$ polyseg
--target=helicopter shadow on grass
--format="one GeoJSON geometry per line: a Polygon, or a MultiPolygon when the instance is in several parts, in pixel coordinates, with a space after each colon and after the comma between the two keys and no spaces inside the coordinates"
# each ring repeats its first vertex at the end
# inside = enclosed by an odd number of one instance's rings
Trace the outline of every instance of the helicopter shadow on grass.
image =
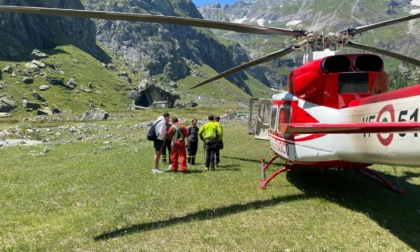
{"type": "Polygon", "coordinates": [[[221,158],[232,159],[242,161],[249,162],[258,163],[259,165],[260,161],[256,159],[250,159],[238,157],[228,156],[223,155],[222,157],[221,155],[221,158]]]}
{"type": "Polygon", "coordinates": [[[405,191],[405,196],[395,193],[372,181],[358,172],[348,169],[340,172],[329,170],[322,171],[317,169],[308,169],[294,169],[286,173],[286,177],[289,182],[302,191],[310,198],[315,197],[319,197],[333,202],[353,211],[363,213],[383,228],[387,230],[399,239],[416,251],[420,251],[420,227],[419,223],[420,213],[420,191],[419,185],[415,185],[408,182],[411,179],[419,176],[419,174],[407,172],[402,176],[397,177],[384,175],[385,178],[405,191]]]}
{"type": "MultiPolygon", "coordinates": [[[[239,157],[227,156],[222,156],[222,158],[231,159],[247,162],[257,163],[259,165],[261,164],[261,160],[255,159],[255,158],[253,159],[249,158],[251,159],[239,157]]],[[[284,166],[284,163],[278,162],[274,162],[273,165],[284,166]]]]}
{"type": "Polygon", "coordinates": [[[280,197],[264,200],[255,201],[244,204],[236,204],[209,210],[204,210],[178,217],[150,222],[131,225],[120,229],[101,234],[93,238],[96,241],[105,240],[120,237],[131,234],[166,228],[171,226],[185,223],[194,222],[198,220],[203,221],[221,218],[225,216],[231,215],[252,210],[261,209],[288,202],[307,199],[307,196],[301,194],[297,195],[291,195],[284,197],[280,197]]]}
{"type": "MultiPolygon", "coordinates": [[[[374,221],[380,226],[386,229],[416,251],[420,250],[419,228],[416,221],[419,216],[419,210],[420,194],[417,186],[407,182],[409,179],[420,175],[412,173],[407,173],[403,176],[399,178],[399,185],[406,191],[406,195],[402,196],[392,192],[375,183],[355,172],[353,173],[350,169],[342,172],[326,171],[303,169],[294,169],[286,173],[287,180],[299,189],[305,193],[303,194],[274,198],[267,200],[254,201],[244,204],[236,204],[215,209],[200,211],[183,216],[132,225],[126,227],[101,234],[93,238],[95,241],[106,240],[132,234],[150,231],[169,227],[175,225],[192,222],[199,220],[203,221],[215,219],[230,215],[253,210],[267,208],[278,204],[317,197],[326,199],[354,211],[363,213],[374,221]]],[[[392,182],[394,182],[391,176],[384,176],[392,182]]]]}

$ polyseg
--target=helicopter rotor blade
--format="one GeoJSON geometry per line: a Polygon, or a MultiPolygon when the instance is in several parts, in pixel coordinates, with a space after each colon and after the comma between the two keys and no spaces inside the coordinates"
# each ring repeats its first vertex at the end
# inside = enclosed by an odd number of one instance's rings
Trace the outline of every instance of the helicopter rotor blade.
{"type": "Polygon", "coordinates": [[[347,34],[351,36],[352,36],[374,29],[381,27],[398,23],[418,18],[420,17],[420,13],[416,13],[418,14],[415,14],[403,17],[385,21],[384,22],[380,22],[373,24],[357,27],[353,28],[349,28],[339,32],[342,34],[347,34]]]}
{"type": "Polygon", "coordinates": [[[356,43],[349,41],[347,41],[346,44],[349,47],[368,51],[384,55],[398,59],[412,64],[419,67],[420,65],[420,61],[413,58],[412,58],[399,54],[385,50],[374,47],[367,46],[362,44],[356,43]]]}
{"type": "Polygon", "coordinates": [[[151,15],[147,14],[129,13],[97,11],[83,10],[67,9],[53,8],[33,7],[21,6],[10,6],[0,5],[0,12],[14,12],[28,14],[63,16],[67,16],[85,18],[90,18],[112,20],[135,21],[151,23],[172,24],[176,25],[193,26],[199,27],[235,31],[235,32],[256,34],[265,35],[280,35],[297,37],[306,35],[306,31],[300,30],[285,29],[279,28],[262,26],[241,24],[192,18],[183,17],[151,15]]]}
{"type": "Polygon", "coordinates": [[[270,54],[252,61],[230,69],[223,72],[211,78],[199,83],[196,85],[190,88],[190,89],[194,89],[201,86],[224,77],[247,68],[261,64],[272,60],[278,58],[282,57],[294,51],[294,46],[290,46],[283,49],[270,54]]]}

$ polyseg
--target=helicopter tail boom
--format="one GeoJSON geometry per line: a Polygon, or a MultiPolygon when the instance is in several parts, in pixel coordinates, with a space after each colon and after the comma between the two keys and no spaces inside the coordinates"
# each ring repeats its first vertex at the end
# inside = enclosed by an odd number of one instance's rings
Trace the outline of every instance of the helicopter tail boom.
{"type": "Polygon", "coordinates": [[[361,133],[380,133],[403,132],[420,131],[420,122],[361,122],[359,123],[293,123],[283,124],[280,128],[280,132],[283,134],[338,134],[361,133]]]}

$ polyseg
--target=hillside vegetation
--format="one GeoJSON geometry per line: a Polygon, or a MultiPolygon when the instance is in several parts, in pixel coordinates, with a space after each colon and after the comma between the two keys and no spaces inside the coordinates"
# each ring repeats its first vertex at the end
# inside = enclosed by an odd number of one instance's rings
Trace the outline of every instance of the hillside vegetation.
{"type": "MultiPolygon", "coordinates": [[[[137,88],[141,80],[132,72],[130,67],[116,59],[106,65],[90,55],[71,45],[66,45],[43,51],[51,57],[42,60],[47,66],[36,71],[26,70],[25,65],[30,60],[20,62],[0,61],[0,68],[3,69],[7,66],[11,66],[15,69],[16,77],[12,77],[11,73],[3,73],[0,81],[4,84],[1,96],[9,98],[17,102],[18,107],[10,113],[17,118],[36,116],[36,111],[25,111],[22,104],[22,98],[35,102],[42,103],[42,107],[58,108],[66,116],[76,116],[94,107],[102,109],[109,113],[127,110],[134,100],[128,98],[128,93],[137,88]],[[48,82],[48,78],[56,78],[61,79],[65,82],[74,79],[76,83],[76,87],[72,91],[59,85],[52,85],[48,82]],[[33,83],[29,84],[23,83],[23,72],[29,72],[33,79],[33,83]],[[45,98],[45,102],[38,101],[32,96],[35,92],[45,98]],[[50,85],[49,89],[42,91],[38,88],[42,85],[50,85]],[[120,73],[127,73],[129,80],[120,73]],[[82,91],[87,89],[91,92],[82,91]]],[[[206,66],[194,65],[194,69],[202,73],[203,77],[195,76],[189,76],[178,81],[176,88],[168,86],[161,88],[181,95],[180,102],[187,103],[192,101],[203,107],[221,106],[225,105],[227,109],[234,107],[238,104],[247,104],[250,96],[227,80],[223,80],[195,89],[188,89],[208,76],[213,76],[217,72],[206,66]]],[[[249,76],[249,82],[252,93],[255,97],[268,97],[274,92],[249,76]]]]}

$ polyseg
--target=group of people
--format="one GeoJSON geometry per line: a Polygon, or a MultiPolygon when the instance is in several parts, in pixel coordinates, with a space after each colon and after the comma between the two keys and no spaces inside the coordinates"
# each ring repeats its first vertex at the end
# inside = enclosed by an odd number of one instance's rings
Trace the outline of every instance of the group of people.
{"type": "Polygon", "coordinates": [[[177,117],[173,117],[170,125],[170,114],[166,112],[155,121],[154,127],[157,137],[154,141],[154,149],[155,149],[153,173],[164,173],[159,167],[159,161],[162,156],[162,163],[167,163],[167,154],[169,154],[170,165],[169,167],[171,171],[175,172],[179,171],[183,173],[187,173],[187,163],[191,165],[195,165],[196,156],[198,148],[198,138],[202,139],[205,152],[205,171],[213,170],[220,165],[220,150],[223,149],[223,130],[221,125],[219,116],[209,115],[208,120],[200,129],[197,125],[197,119],[192,119],[191,125],[187,127],[179,121],[177,117]],[[187,138],[187,145],[185,140],[187,138]]]}

